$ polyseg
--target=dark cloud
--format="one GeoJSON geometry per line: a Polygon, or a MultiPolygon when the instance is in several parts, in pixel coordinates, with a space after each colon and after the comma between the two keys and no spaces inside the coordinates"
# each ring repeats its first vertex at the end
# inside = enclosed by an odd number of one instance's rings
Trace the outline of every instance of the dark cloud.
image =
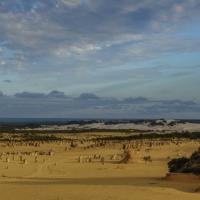
{"type": "Polygon", "coordinates": [[[80,95],[78,99],[81,100],[96,100],[101,99],[99,97],[94,94],[90,93],[84,93],[80,95]]]}
{"type": "Polygon", "coordinates": [[[26,98],[33,99],[48,98],[46,99],[50,98],[48,99],[55,98],[59,98],[57,99],[62,98],[60,99],[64,98],[68,98],[67,97],[64,92],[54,90],[47,94],[41,93],[28,92],[16,93],[14,96],[18,98],[26,98]]]}
{"type": "Polygon", "coordinates": [[[33,93],[27,92],[17,93],[13,96],[7,96],[0,92],[0,102],[0,117],[70,117],[80,117],[78,118],[96,117],[103,118],[101,117],[122,118],[135,118],[144,117],[142,118],[151,117],[160,117],[183,118],[186,114],[195,116],[200,114],[200,105],[192,101],[170,100],[158,100],[148,99],[144,97],[137,97],[135,98],[131,97],[119,100],[119,99],[107,97],[99,97],[94,94],[87,94],[89,93],[81,94],[79,98],[73,97],[67,97],[63,92],[57,91],[53,91],[48,94],[38,93],[33,93]]]}
{"type": "Polygon", "coordinates": [[[64,92],[53,90],[55,91],[51,91],[47,96],[47,97],[60,98],[67,98],[67,97],[64,92]]]}
{"type": "Polygon", "coordinates": [[[12,81],[7,79],[2,81],[6,83],[11,83],[12,81]]]}
{"type": "Polygon", "coordinates": [[[148,99],[143,97],[139,97],[135,98],[129,97],[130,98],[126,98],[121,102],[131,104],[135,104],[140,103],[138,104],[149,102],[149,100],[148,99]]]}
{"type": "Polygon", "coordinates": [[[44,98],[45,96],[45,94],[41,93],[35,93],[27,92],[23,92],[21,93],[17,93],[16,92],[15,97],[20,98],[28,98],[32,99],[37,98],[44,98]]]}
{"type": "Polygon", "coordinates": [[[0,91],[0,97],[3,97],[4,95],[2,91],[0,91]]]}

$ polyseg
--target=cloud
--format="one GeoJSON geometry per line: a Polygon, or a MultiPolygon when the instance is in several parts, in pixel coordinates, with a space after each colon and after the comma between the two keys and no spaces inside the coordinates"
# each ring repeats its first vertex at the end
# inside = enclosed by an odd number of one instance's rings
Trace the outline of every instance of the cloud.
{"type": "Polygon", "coordinates": [[[135,104],[139,103],[139,104],[148,102],[149,100],[147,98],[143,97],[131,98],[133,97],[130,97],[126,98],[121,102],[123,103],[127,104],[125,103],[131,104],[135,104]]]}
{"type": "Polygon", "coordinates": [[[7,79],[5,80],[3,80],[3,82],[8,83],[12,83],[12,81],[7,79]]]}
{"type": "Polygon", "coordinates": [[[57,99],[62,98],[60,99],[64,98],[68,98],[67,97],[64,93],[64,92],[54,90],[47,94],[42,93],[26,92],[16,93],[14,96],[18,98],[23,98],[27,99],[25,98],[32,99],[39,99],[43,98],[41,99],[45,98],[49,99],[54,98],[59,98],[57,99]]]}
{"type": "Polygon", "coordinates": [[[54,90],[55,91],[51,91],[49,94],[45,95],[48,97],[57,98],[67,98],[67,96],[63,93],[65,92],[62,92],[54,90]]]}
{"type": "Polygon", "coordinates": [[[62,6],[62,4],[67,6],[70,7],[75,7],[80,6],[82,1],[80,0],[61,0],[60,2],[58,1],[57,7],[62,6]]]}
{"type": "Polygon", "coordinates": [[[163,53],[174,52],[182,52],[199,51],[199,38],[196,39],[172,37],[168,35],[186,24],[199,17],[200,2],[197,0],[185,0],[181,1],[177,0],[162,0],[158,1],[154,0],[146,0],[142,1],[138,0],[131,1],[127,0],[100,0],[38,0],[22,1],[2,0],[0,4],[0,41],[2,41],[4,47],[13,51],[13,60],[8,66],[30,67],[34,61],[45,59],[50,59],[54,60],[55,65],[60,62],[64,62],[67,67],[72,66],[77,66],[81,63],[86,66],[95,64],[100,65],[120,64],[139,59],[148,59],[163,53]]]}
{"type": "MultiPolygon", "coordinates": [[[[105,95],[126,97],[130,94],[145,96],[155,95],[154,98],[165,98],[167,94],[159,92],[169,90],[168,98],[185,99],[189,97],[182,90],[187,90],[192,99],[199,99],[196,94],[198,79],[198,70],[192,67],[198,63],[198,55],[200,51],[200,40],[198,27],[200,14],[200,0],[194,0],[117,0],[0,0],[0,73],[1,79],[15,80],[15,84],[2,84],[1,90],[11,94],[20,88],[20,91],[37,91],[39,84],[41,92],[52,90],[63,90],[72,95],[81,93],[85,91],[105,95]]],[[[34,98],[36,102],[42,99],[53,102],[69,102],[63,107],[85,108],[92,104],[95,108],[108,107],[108,111],[115,107],[122,110],[133,108],[135,112],[143,109],[140,98],[128,98],[122,101],[112,98],[99,98],[88,94],[78,97],[71,102],[70,98],[62,92],[55,91],[48,94],[17,93],[13,98],[18,102],[25,101],[26,106],[28,99],[34,98]],[[140,106],[135,107],[140,101],[140,106]]],[[[150,103],[148,99],[143,99],[144,104],[150,108],[150,103]]],[[[164,102],[160,107],[164,109],[164,102]]]]}
{"type": "Polygon", "coordinates": [[[0,92],[0,117],[62,117],[71,118],[75,117],[80,118],[91,118],[95,117],[100,118],[139,118],[158,117],[183,118],[187,116],[195,117],[194,118],[200,114],[200,105],[192,101],[172,100],[162,100],[148,99],[144,97],[130,97],[122,99],[118,99],[110,97],[100,97],[90,93],[91,94],[86,93],[82,94],[78,97],[67,97],[63,92],[57,91],[53,91],[47,94],[27,92],[17,93],[12,96],[8,96],[0,92]]]}
{"type": "Polygon", "coordinates": [[[3,97],[4,95],[2,91],[0,91],[0,97],[3,97]]]}
{"type": "Polygon", "coordinates": [[[16,92],[15,97],[20,98],[29,98],[33,99],[38,98],[44,98],[45,96],[45,94],[41,93],[35,93],[27,92],[23,92],[21,93],[17,93],[16,92]]]}
{"type": "Polygon", "coordinates": [[[84,93],[80,95],[78,99],[79,100],[97,100],[100,98],[94,94],[90,93],[84,93]]]}

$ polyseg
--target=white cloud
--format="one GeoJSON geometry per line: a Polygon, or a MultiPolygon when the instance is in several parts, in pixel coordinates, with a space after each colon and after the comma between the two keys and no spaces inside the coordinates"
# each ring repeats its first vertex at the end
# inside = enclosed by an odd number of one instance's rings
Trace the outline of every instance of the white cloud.
{"type": "Polygon", "coordinates": [[[0,60],[0,65],[5,65],[7,63],[3,60],[0,60]]]}
{"type": "Polygon", "coordinates": [[[81,0],[60,0],[60,2],[67,6],[71,7],[75,7],[80,5],[81,4],[81,0]]]}

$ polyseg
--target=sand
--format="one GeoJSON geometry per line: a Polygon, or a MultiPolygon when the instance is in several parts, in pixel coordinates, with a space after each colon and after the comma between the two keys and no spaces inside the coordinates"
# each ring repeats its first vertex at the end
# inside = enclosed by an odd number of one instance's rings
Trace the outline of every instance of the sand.
{"type": "Polygon", "coordinates": [[[123,156],[122,144],[108,145],[102,147],[84,148],[79,146],[70,150],[65,147],[69,144],[57,142],[52,142],[41,144],[36,147],[25,144],[14,144],[8,147],[3,141],[0,145],[0,153],[15,152],[14,161],[12,155],[2,155],[0,162],[0,200],[89,200],[134,200],[167,200],[171,199],[192,200],[200,200],[200,193],[194,191],[200,186],[200,181],[195,179],[185,177],[182,179],[173,177],[173,180],[166,179],[165,177],[168,172],[167,163],[169,159],[182,156],[188,156],[199,147],[200,142],[186,140],[179,144],[167,143],[161,146],[153,146],[151,147],[144,145],[135,150],[131,150],[133,157],[129,163],[117,163],[123,156]],[[103,156],[106,159],[104,165],[99,159],[93,159],[94,154],[103,156]],[[46,153],[52,152],[53,155],[35,155],[35,151],[46,153]],[[144,156],[151,156],[153,162],[145,162],[143,159],[144,156]],[[22,161],[20,161],[20,155],[15,155],[26,152],[27,155],[22,155],[22,161]],[[117,155],[118,159],[111,160],[112,155],[117,155]],[[79,164],[79,156],[81,156],[82,162],[79,164]],[[90,163],[88,158],[92,158],[90,163]]]}

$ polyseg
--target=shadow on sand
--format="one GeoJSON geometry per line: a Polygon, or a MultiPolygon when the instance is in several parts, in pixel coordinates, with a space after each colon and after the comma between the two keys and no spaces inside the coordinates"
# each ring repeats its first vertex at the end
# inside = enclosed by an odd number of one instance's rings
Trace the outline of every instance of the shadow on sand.
{"type": "Polygon", "coordinates": [[[144,187],[158,187],[171,188],[179,190],[185,192],[194,192],[197,187],[200,186],[196,183],[182,182],[174,182],[168,181],[163,178],[153,177],[115,177],[83,178],[40,178],[35,177],[31,178],[17,177],[6,177],[0,184],[13,184],[30,186],[37,185],[37,186],[44,185],[87,185],[96,186],[100,185],[111,186],[123,186],[144,187]]]}

